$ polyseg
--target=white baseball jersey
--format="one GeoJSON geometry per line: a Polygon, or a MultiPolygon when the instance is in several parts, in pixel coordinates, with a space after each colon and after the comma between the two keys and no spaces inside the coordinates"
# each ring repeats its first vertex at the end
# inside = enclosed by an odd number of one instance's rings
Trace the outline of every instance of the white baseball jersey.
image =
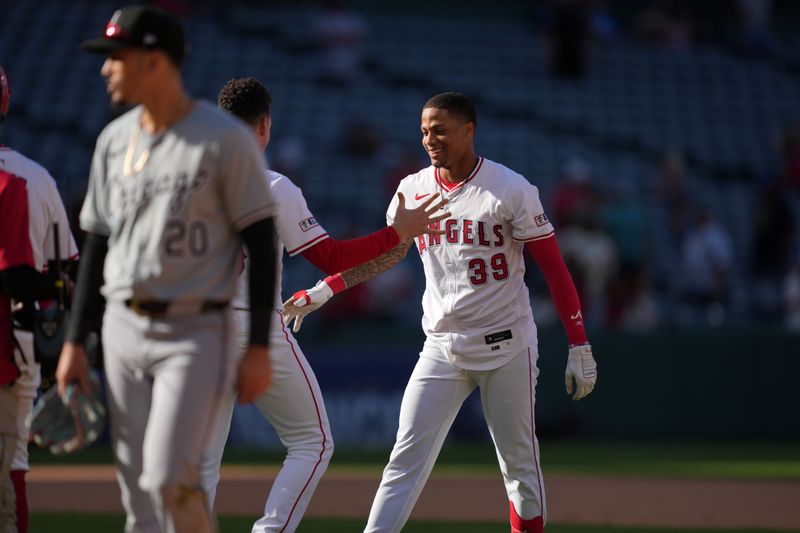
{"type": "MultiPolygon", "coordinates": [[[[275,232],[278,236],[277,243],[277,256],[275,288],[275,309],[283,310],[283,298],[281,294],[281,278],[283,274],[283,263],[280,259],[284,249],[292,257],[307,250],[319,242],[329,238],[328,232],[320,225],[308,209],[302,190],[283,174],[267,170],[265,175],[272,197],[278,199],[275,205],[275,232]]],[[[241,275],[233,303],[234,309],[249,309],[247,276],[241,275]]],[[[250,313],[236,313],[236,322],[241,334],[248,331],[250,313]]],[[[272,320],[273,329],[282,327],[280,321],[272,320]]],[[[245,269],[249,268],[245,260],[245,269]]]]}
{"type": "MultiPolygon", "coordinates": [[[[300,188],[293,184],[289,178],[279,173],[267,170],[265,174],[272,198],[278,199],[274,214],[274,225],[278,238],[276,274],[275,309],[282,310],[281,282],[282,272],[282,262],[280,258],[285,248],[289,256],[294,256],[330,237],[309,210],[305,199],[300,188]]],[[[233,302],[234,309],[249,309],[247,275],[243,274],[239,278],[236,297],[233,302]]],[[[273,321],[273,326],[280,328],[280,321],[273,321]]],[[[245,262],[245,272],[247,272],[247,262],[245,262]]]]}
{"type": "MultiPolygon", "coordinates": [[[[47,260],[55,259],[53,223],[59,223],[60,252],[62,259],[75,258],[78,254],[77,247],[71,232],[65,209],[54,180],[47,170],[36,162],[9,148],[0,146],[0,168],[25,180],[27,192],[29,221],[29,237],[36,269],[42,271],[47,264],[47,260]]],[[[33,333],[29,331],[15,330],[14,334],[23,356],[15,352],[15,362],[20,371],[20,375],[14,385],[13,391],[18,399],[18,409],[19,437],[11,465],[12,470],[29,470],[28,457],[28,431],[25,422],[32,409],[37,389],[41,382],[39,365],[34,358],[33,333]]]]}
{"type": "Polygon", "coordinates": [[[109,250],[105,261],[103,294],[110,300],[123,301],[130,298],[191,303],[206,301],[228,301],[234,296],[241,243],[238,232],[253,223],[272,215],[273,203],[263,176],[263,158],[250,131],[238,120],[207,102],[199,101],[190,113],[161,134],[151,135],[140,128],[141,105],[110,123],[100,135],[95,149],[87,194],[80,218],[81,226],[87,231],[109,236],[109,250]]]}
{"type": "Polygon", "coordinates": [[[60,251],[62,259],[75,258],[78,253],[77,246],[71,233],[65,209],[54,180],[47,170],[34,161],[7,147],[0,147],[0,168],[27,181],[27,190],[29,209],[29,232],[36,269],[41,271],[47,264],[47,260],[54,259],[54,242],[53,223],[59,223],[60,239],[60,251]]]}
{"type": "MultiPolygon", "coordinates": [[[[271,321],[270,344],[270,356],[272,363],[272,385],[254,403],[274,428],[288,453],[272,486],[261,518],[253,525],[252,532],[295,531],[330,460],[333,450],[333,440],[323,399],[315,374],[293,336],[282,320],[282,300],[280,286],[282,263],[280,259],[285,248],[290,256],[301,253],[329,237],[310,212],[300,189],[285,176],[266,170],[265,177],[276,204],[274,220],[278,249],[275,313],[271,321]]],[[[201,484],[210,498],[209,507],[213,507],[219,475],[219,470],[234,408],[234,400],[232,394],[223,405],[221,420],[205,453],[201,468],[201,484]]],[[[248,309],[248,268],[245,260],[245,270],[240,277],[236,297],[233,303],[234,309],[248,309]]],[[[249,330],[250,312],[237,310],[234,315],[239,339],[246,340],[249,330]]]]}
{"type": "MultiPolygon", "coordinates": [[[[453,217],[439,223],[445,234],[438,236],[418,236],[416,243],[424,268],[427,283],[423,299],[422,327],[429,340],[440,344],[451,363],[468,370],[485,370],[499,367],[527,346],[535,327],[527,288],[524,282],[523,244],[527,242],[551,237],[555,231],[544,212],[537,188],[519,174],[493,161],[480,158],[467,180],[453,186],[443,182],[434,166],[402,179],[397,192],[403,192],[410,207],[415,207],[432,194],[440,193],[450,201],[445,207],[453,217]]],[[[387,210],[387,223],[392,224],[398,203],[396,194],[387,210]]]]}

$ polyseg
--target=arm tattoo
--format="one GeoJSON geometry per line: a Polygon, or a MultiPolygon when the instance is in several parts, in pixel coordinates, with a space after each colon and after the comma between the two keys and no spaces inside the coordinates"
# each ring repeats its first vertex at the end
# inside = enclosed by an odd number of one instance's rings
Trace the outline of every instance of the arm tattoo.
{"type": "Polygon", "coordinates": [[[371,279],[393,267],[403,259],[411,246],[412,240],[400,243],[392,249],[379,257],[348,270],[341,273],[341,275],[348,289],[363,282],[371,279]]]}

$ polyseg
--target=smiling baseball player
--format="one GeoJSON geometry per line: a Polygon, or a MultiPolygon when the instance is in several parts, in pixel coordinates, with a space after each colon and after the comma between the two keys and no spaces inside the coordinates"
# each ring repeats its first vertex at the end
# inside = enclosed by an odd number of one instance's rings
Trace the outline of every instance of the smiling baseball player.
{"type": "MultiPolygon", "coordinates": [[[[523,247],[532,253],[542,269],[565,328],[570,345],[566,372],[566,389],[576,401],[591,393],[596,381],[596,366],[586,337],[577,293],[560,253],[553,228],[545,214],[536,187],[514,171],[477,155],[473,144],[478,115],[468,97],[449,91],[432,97],[423,108],[421,120],[422,143],[431,160],[431,166],[403,179],[397,190],[419,202],[438,192],[446,197],[452,216],[442,223],[443,236],[418,236],[416,243],[426,274],[422,325],[427,337],[402,399],[397,438],[370,513],[365,532],[398,532],[403,528],[428,477],[447,434],[463,402],[476,387],[480,388],[485,418],[495,445],[509,501],[511,530],[515,533],[542,533],[547,514],[534,419],[535,387],[538,376],[537,334],[524,277],[523,247]]],[[[297,292],[285,305],[287,323],[319,307],[336,292],[364,281],[393,266],[405,255],[409,245],[400,245],[380,258],[340,274],[335,283],[322,281],[310,290],[297,292]]],[[[393,221],[398,206],[395,199],[387,211],[387,222],[393,221]]]]}
{"type": "MultiPolygon", "coordinates": [[[[274,383],[267,392],[256,399],[255,404],[275,429],[281,441],[287,449],[287,456],[273,484],[266,502],[263,515],[252,527],[253,533],[280,532],[290,533],[297,528],[318,483],[326,469],[333,451],[333,441],[323,400],[314,372],[294,338],[283,323],[281,315],[280,281],[276,289],[275,313],[270,336],[274,383]]],[[[300,189],[285,176],[266,170],[266,179],[276,203],[275,222],[279,255],[285,248],[290,256],[301,255],[324,272],[331,274],[360,264],[384,253],[398,244],[424,232],[431,232],[429,225],[445,218],[450,214],[435,214],[444,202],[433,204],[436,194],[415,210],[400,208],[392,224],[365,237],[341,241],[331,238],[309,210],[300,189]]],[[[266,149],[270,139],[271,117],[271,96],[262,83],[252,77],[231,80],[221,89],[218,99],[219,106],[246,122],[251,127],[262,150],[266,149]]],[[[225,442],[229,431],[234,402],[233,394],[226,399],[218,427],[203,460],[202,482],[212,508],[225,442]]],[[[240,278],[238,294],[234,302],[239,332],[246,333],[250,319],[246,289],[248,267],[240,278]]],[[[278,281],[282,268],[278,262],[278,281]]]]}

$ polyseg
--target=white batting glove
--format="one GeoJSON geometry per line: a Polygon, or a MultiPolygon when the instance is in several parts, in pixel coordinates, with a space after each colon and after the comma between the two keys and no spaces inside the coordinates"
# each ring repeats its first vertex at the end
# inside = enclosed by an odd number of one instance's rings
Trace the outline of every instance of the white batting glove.
{"type": "Polygon", "coordinates": [[[294,319],[294,324],[292,328],[293,333],[299,332],[304,317],[317,309],[326,303],[334,294],[333,290],[324,280],[320,280],[312,289],[298,291],[283,304],[284,318],[287,325],[291,324],[294,319]]]}
{"type": "Polygon", "coordinates": [[[586,344],[570,347],[565,374],[566,389],[567,393],[576,401],[581,399],[591,393],[596,383],[597,376],[596,363],[593,357],[590,344],[586,344]]]}

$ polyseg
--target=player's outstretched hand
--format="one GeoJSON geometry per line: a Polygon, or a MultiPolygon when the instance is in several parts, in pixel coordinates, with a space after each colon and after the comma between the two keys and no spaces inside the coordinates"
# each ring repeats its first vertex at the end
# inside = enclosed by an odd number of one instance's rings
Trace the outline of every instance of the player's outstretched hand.
{"type": "Polygon", "coordinates": [[[90,391],[89,374],[89,365],[88,360],[84,346],[71,342],[65,342],[62,347],[56,371],[56,377],[59,394],[63,397],[66,391],[67,385],[76,381],[80,392],[88,393],[90,391]]]}
{"type": "Polygon", "coordinates": [[[253,345],[249,345],[239,364],[237,375],[236,390],[238,393],[238,402],[242,404],[251,403],[265,391],[266,391],[270,383],[272,371],[271,366],[271,362],[267,346],[253,345]]]}
{"type": "Polygon", "coordinates": [[[434,204],[435,199],[440,198],[439,193],[435,193],[417,207],[412,209],[407,209],[404,195],[400,192],[397,192],[399,203],[392,226],[398,234],[400,242],[405,242],[421,234],[443,234],[445,230],[431,228],[430,225],[452,216],[450,212],[446,212],[441,214],[436,214],[447,204],[448,200],[444,198],[434,204]]]}
{"type": "Polygon", "coordinates": [[[333,290],[324,280],[320,280],[313,288],[295,292],[292,297],[285,301],[283,305],[284,320],[288,327],[294,319],[294,324],[292,328],[293,332],[297,333],[300,329],[304,317],[324,305],[334,294],[333,290]]]}
{"type": "Polygon", "coordinates": [[[582,345],[570,347],[565,375],[566,387],[567,393],[576,401],[581,399],[591,393],[596,383],[597,376],[596,363],[593,357],[590,344],[587,343],[582,345]]]}

